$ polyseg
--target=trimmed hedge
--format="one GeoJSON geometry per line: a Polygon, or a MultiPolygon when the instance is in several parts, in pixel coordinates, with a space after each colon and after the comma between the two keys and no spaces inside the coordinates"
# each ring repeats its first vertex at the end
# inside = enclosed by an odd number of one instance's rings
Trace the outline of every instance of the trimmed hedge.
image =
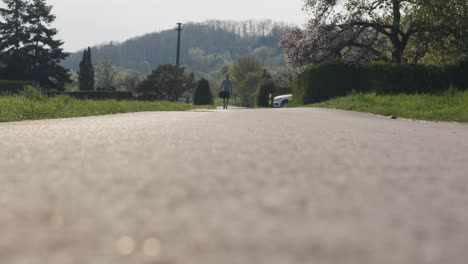
{"type": "Polygon", "coordinates": [[[55,97],[55,96],[64,94],[76,99],[85,100],[133,100],[135,99],[132,92],[107,91],[79,91],[77,92],[66,92],[62,93],[50,92],[48,94],[49,97],[55,97]]]}
{"type": "Polygon", "coordinates": [[[195,91],[193,99],[193,104],[196,105],[213,105],[214,103],[209,82],[205,79],[201,79],[198,84],[195,91]]]}
{"type": "Polygon", "coordinates": [[[25,86],[33,86],[35,82],[31,81],[13,80],[0,80],[0,93],[3,94],[17,94],[21,92],[25,86]]]}
{"type": "Polygon", "coordinates": [[[356,65],[340,64],[323,64],[317,65],[308,69],[298,76],[294,81],[293,88],[294,100],[299,103],[308,104],[322,101],[341,96],[345,96],[353,91],[360,92],[374,92],[378,94],[432,94],[442,92],[452,86],[460,90],[464,90],[468,89],[468,67],[466,62],[455,65],[446,65],[442,66],[428,65],[404,64],[360,64],[356,65]]]}
{"type": "Polygon", "coordinates": [[[276,92],[275,90],[274,96],[284,95],[288,94],[292,94],[292,87],[277,87],[276,92]]]}
{"type": "Polygon", "coordinates": [[[259,86],[257,92],[257,99],[256,106],[264,107],[268,107],[272,105],[269,104],[269,95],[271,92],[272,96],[276,93],[277,88],[273,80],[262,80],[262,81],[259,86]]]}

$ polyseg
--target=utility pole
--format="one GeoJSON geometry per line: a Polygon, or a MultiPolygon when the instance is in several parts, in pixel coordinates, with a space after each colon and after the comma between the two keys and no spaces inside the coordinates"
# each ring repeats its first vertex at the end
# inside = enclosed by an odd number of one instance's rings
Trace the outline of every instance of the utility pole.
{"type": "Polygon", "coordinates": [[[176,30],[178,31],[178,35],[177,50],[177,56],[176,65],[179,66],[180,64],[180,53],[181,37],[181,31],[183,30],[182,27],[182,23],[177,23],[178,26],[176,30]]]}

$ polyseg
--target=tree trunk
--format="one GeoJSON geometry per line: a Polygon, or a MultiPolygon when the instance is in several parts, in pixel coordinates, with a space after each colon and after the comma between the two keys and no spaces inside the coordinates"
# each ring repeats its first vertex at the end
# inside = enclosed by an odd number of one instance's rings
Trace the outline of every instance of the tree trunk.
{"type": "Polygon", "coordinates": [[[402,62],[404,47],[399,37],[399,33],[401,30],[401,15],[400,10],[401,6],[400,4],[400,0],[393,0],[393,23],[390,37],[394,50],[393,48],[392,57],[392,61],[399,64],[402,62]]]}
{"type": "Polygon", "coordinates": [[[403,56],[403,52],[404,48],[400,47],[402,46],[397,44],[396,47],[394,42],[394,49],[392,53],[392,61],[399,64],[402,62],[403,56]]]}

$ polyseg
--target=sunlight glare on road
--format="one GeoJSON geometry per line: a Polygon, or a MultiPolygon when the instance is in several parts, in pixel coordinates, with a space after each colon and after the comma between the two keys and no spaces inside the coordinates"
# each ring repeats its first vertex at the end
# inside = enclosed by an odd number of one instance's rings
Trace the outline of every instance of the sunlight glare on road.
{"type": "Polygon", "coordinates": [[[118,240],[116,242],[116,248],[117,252],[121,255],[129,255],[133,253],[135,249],[135,242],[133,238],[127,236],[123,236],[118,240]]]}
{"type": "Polygon", "coordinates": [[[143,252],[146,257],[158,258],[160,256],[161,252],[161,244],[159,240],[155,238],[149,238],[147,239],[146,239],[143,245],[143,252]]]}

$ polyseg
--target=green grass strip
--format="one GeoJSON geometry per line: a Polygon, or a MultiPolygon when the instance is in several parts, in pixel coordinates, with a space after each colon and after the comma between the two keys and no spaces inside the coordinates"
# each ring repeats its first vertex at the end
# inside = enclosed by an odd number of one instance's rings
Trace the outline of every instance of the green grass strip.
{"type": "Polygon", "coordinates": [[[103,115],[132,112],[153,111],[184,111],[196,109],[211,109],[215,106],[196,106],[180,103],[174,103],[162,101],[157,102],[135,101],[125,101],[105,100],[101,101],[81,100],[74,99],[68,96],[61,95],[53,98],[49,98],[39,95],[32,96],[23,94],[19,96],[6,96],[0,97],[0,122],[4,122],[26,120],[49,119],[90,116],[103,115]]]}
{"type": "Polygon", "coordinates": [[[367,112],[387,116],[393,116],[405,118],[434,121],[443,121],[468,122],[468,91],[462,92],[451,89],[440,95],[384,95],[356,93],[345,97],[336,98],[328,101],[314,104],[307,106],[314,107],[331,108],[363,112],[367,112]]]}

